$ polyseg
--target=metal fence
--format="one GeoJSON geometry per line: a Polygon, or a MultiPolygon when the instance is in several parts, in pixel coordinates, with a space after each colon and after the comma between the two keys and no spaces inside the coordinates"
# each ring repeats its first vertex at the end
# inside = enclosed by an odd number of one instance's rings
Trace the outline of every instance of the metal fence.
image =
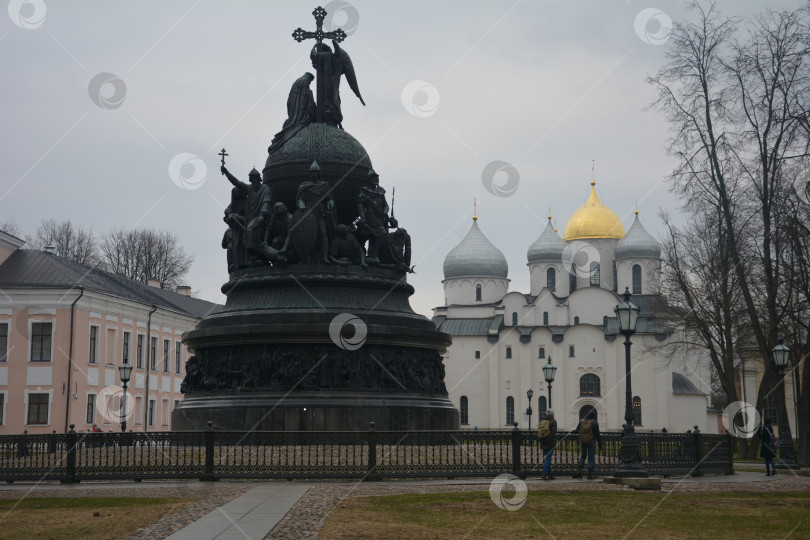
{"type": "MultiPolygon", "coordinates": [[[[241,432],[227,431],[124,433],[81,433],[0,436],[0,481],[31,480],[57,480],[68,483],[84,480],[196,478],[202,480],[225,478],[355,478],[367,480],[398,477],[432,477],[493,476],[507,472],[522,477],[541,474],[544,459],[535,431],[376,431],[373,427],[365,432],[241,432]]],[[[706,435],[696,432],[689,434],[639,433],[642,463],[650,474],[665,476],[676,475],[733,474],[733,447],[730,435],[706,435]]],[[[554,475],[577,474],[580,451],[578,435],[558,432],[552,463],[554,475]]],[[[609,475],[620,466],[621,433],[602,433],[602,449],[596,453],[596,475],[609,475]]]]}

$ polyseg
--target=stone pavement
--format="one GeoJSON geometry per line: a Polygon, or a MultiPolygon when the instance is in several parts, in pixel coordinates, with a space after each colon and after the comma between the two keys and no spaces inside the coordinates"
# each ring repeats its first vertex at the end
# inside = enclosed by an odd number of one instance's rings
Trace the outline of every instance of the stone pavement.
{"type": "Polygon", "coordinates": [[[286,482],[274,482],[260,485],[234,500],[220,507],[198,520],[168,537],[169,540],[240,540],[264,538],[308,490],[311,485],[286,482]]]}

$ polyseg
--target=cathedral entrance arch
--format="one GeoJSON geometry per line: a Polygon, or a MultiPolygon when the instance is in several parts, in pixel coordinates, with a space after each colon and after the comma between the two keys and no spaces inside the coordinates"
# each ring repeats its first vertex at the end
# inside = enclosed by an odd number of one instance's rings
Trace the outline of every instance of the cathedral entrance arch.
{"type": "Polygon", "coordinates": [[[579,409],[579,419],[581,420],[587,417],[593,420],[597,420],[597,411],[593,405],[585,405],[579,409]]]}

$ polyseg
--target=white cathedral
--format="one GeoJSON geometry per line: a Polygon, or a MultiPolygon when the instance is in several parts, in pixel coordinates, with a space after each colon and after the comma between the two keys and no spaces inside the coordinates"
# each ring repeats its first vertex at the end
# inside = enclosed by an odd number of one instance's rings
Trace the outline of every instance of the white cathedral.
{"type": "Polygon", "coordinates": [[[444,357],[445,380],[452,403],[459,409],[462,429],[507,429],[516,421],[522,429],[529,428],[528,406],[533,410],[532,427],[552,407],[561,430],[571,430],[588,411],[595,411],[602,430],[621,430],[625,411],[625,350],[614,311],[626,287],[632,294],[631,301],[641,309],[631,351],[631,370],[634,422],[638,430],[683,432],[697,425],[703,433],[718,433],[718,412],[710,408],[707,365],[698,358],[664,358],[659,348],[676,332],[663,313],[660,291],[661,246],[643,227],[637,216],[627,232],[616,214],[600,202],[592,180],[589,200],[570,217],[561,240],[550,219],[527,253],[530,276],[530,292],[509,291],[508,264],[502,252],[482,234],[475,215],[467,236],[447,254],[444,264],[445,305],[434,309],[434,320],[439,330],[452,335],[453,341],[444,357]],[[557,368],[548,402],[548,388],[542,368],[550,362],[557,368]],[[532,389],[531,403],[526,393],[532,389]]]}

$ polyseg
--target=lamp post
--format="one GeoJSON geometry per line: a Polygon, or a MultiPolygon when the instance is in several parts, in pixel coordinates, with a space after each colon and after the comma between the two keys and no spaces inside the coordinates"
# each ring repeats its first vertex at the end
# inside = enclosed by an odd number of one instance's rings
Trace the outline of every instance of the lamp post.
{"type": "Polygon", "coordinates": [[[551,392],[552,384],[555,378],[557,367],[552,364],[552,359],[549,355],[547,364],[542,368],[544,375],[545,380],[548,386],[548,399],[547,410],[552,408],[551,396],[551,392]]]}
{"type": "MultiPolygon", "coordinates": [[[[800,468],[795,460],[795,455],[792,437],[789,424],[786,406],[785,399],[780,407],[778,423],[779,427],[779,459],[776,468],[794,470],[800,468]]],[[[790,349],[783,342],[783,338],[780,336],[778,343],[772,350],[774,358],[774,362],[779,372],[780,378],[780,383],[784,389],[785,370],[788,366],[790,349]]]]}
{"type": "Polygon", "coordinates": [[[531,402],[533,395],[533,391],[530,387],[530,389],[528,389],[526,394],[528,399],[528,407],[526,411],[526,415],[527,414],[529,419],[528,422],[528,428],[530,432],[531,430],[531,417],[533,412],[531,406],[531,402]]]}
{"type": "Polygon", "coordinates": [[[122,432],[126,431],[127,424],[126,420],[127,414],[127,407],[126,394],[127,386],[131,376],[132,366],[128,364],[126,360],[119,367],[119,374],[123,389],[122,404],[123,413],[121,421],[121,426],[122,432]]]}
{"type": "Polygon", "coordinates": [[[631,295],[627,287],[623,295],[623,302],[615,307],[615,311],[618,321],[620,333],[624,335],[626,376],[625,380],[626,386],[625,421],[620,451],[621,464],[615,473],[615,476],[624,477],[648,477],[649,475],[642,465],[639,454],[640,445],[633,424],[632,395],[630,351],[632,343],[629,337],[635,333],[638,316],[640,308],[634,305],[630,300],[631,295]]]}

